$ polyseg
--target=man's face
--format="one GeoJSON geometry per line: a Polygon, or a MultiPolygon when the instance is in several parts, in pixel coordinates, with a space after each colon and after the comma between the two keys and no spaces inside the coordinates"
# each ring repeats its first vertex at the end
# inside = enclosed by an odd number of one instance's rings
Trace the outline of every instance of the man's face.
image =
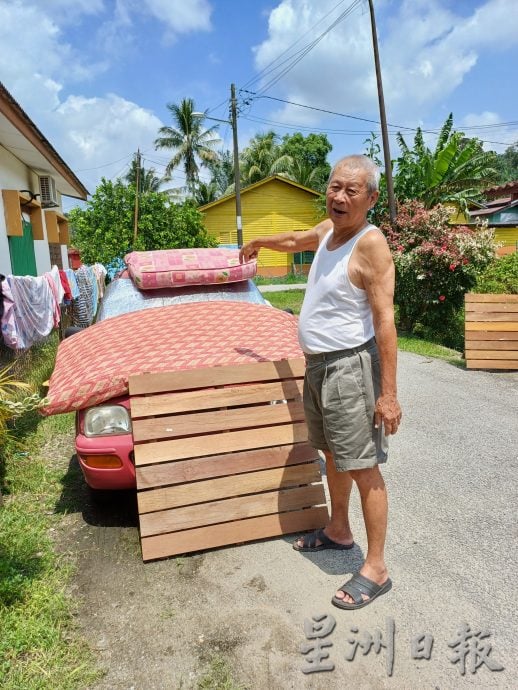
{"type": "Polygon", "coordinates": [[[367,188],[367,171],[344,164],[335,169],[329,182],[326,192],[326,205],[328,215],[337,230],[354,230],[361,227],[365,222],[368,211],[375,203],[378,197],[378,192],[368,193],[367,188]]]}

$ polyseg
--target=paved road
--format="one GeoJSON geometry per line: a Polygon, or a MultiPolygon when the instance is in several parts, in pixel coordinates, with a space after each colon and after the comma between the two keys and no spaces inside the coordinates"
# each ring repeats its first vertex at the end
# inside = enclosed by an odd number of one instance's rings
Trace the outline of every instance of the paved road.
{"type": "Polygon", "coordinates": [[[517,688],[517,583],[516,477],[518,470],[518,375],[468,371],[414,354],[400,353],[400,393],[405,421],[393,442],[385,474],[390,496],[390,527],[386,554],[394,586],[391,592],[359,612],[341,612],[330,605],[331,593],[361,564],[366,545],[357,493],[353,495],[352,520],[357,546],[349,553],[296,554],[286,537],[143,565],[140,560],[137,531],[132,517],[112,507],[105,513],[88,510],[67,517],[66,548],[78,557],[77,591],[82,601],[80,620],[108,673],[96,688],[196,688],[197,676],[214,652],[230,660],[238,680],[252,690],[342,689],[351,685],[359,689],[408,689],[517,688]],[[300,669],[305,661],[297,648],[304,642],[303,621],[316,613],[333,615],[337,622],[329,651],[336,670],[305,677],[300,669]],[[483,663],[474,676],[468,670],[463,678],[449,659],[454,652],[449,646],[462,622],[492,635],[479,643],[493,646],[489,659],[506,667],[503,672],[491,672],[483,663]],[[354,661],[345,661],[351,626],[372,634],[381,629],[386,643],[386,618],[396,622],[394,675],[389,679],[385,670],[386,649],[364,655],[358,648],[354,661]],[[431,659],[411,659],[411,637],[426,633],[434,637],[431,659]]]}

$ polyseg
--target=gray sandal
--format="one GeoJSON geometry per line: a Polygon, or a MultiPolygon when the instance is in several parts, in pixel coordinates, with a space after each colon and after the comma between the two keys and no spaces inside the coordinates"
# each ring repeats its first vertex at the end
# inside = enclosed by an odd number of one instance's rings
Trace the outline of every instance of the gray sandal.
{"type": "Polygon", "coordinates": [[[385,583],[380,585],[365,577],[357,573],[338,590],[347,594],[353,599],[354,603],[349,603],[334,596],[332,599],[332,604],[339,608],[347,610],[352,610],[361,608],[369,604],[379,596],[389,591],[392,587],[392,583],[389,577],[385,583]],[[362,594],[370,597],[366,600],[362,599],[362,594]]]}
{"type": "Polygon", "coordinates": [[[354,541],[349,545],[344,545],[336,542],[329,538],[322,529],[320,529],[302,537],[303,542],[303,546],[299,546],[297,543],[298,539],[293,544],[293,548],[298,551],[305,552],[309,552],[320,551],[328,549],[341,550],[348,550],[354,548],[354,541]],[[316,544],[317,540],[321,542],[319,545],[316,544]]]}

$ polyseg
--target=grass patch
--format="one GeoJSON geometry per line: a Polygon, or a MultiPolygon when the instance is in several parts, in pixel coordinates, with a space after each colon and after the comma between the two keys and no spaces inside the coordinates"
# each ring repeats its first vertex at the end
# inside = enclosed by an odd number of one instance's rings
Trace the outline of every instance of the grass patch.
{"type": "Polygon", "coordinates": [[[298,284],[307,283],[307,275],[303,274],[297,274],[291,273],[284,276],[278,276],[274,277],[262,276],[256,275],[253,279],[256,285],[285,284],[298,284]]]}
{"type": "Polygon", "coordinates": [[[211,660],[208,668],[202,677],[198,681],[197,690],[246,690],[244,686],[238,684],[234,681],[231,669],[227,661],[220,655],[214,655],[211,660]]]}
{"type": "Polygon", "coordinates": [[[292,290],[274,292],[269,292],[263,296],[275,307],[280,309],[291,308],[295,314],[299,315],[302,304],[304,298],[305,290],[299,289],[294,289],[292,290]]]}
{"type": "MultiPolygon", "coordinates": [[[[55,512],[62,490],[63,470],[53,466],[52,459],[61,438],[73,436],[74,414],[42,419],[37,413],[29,413],[17,421],[13,438],[1,450],[5,467],[4,481],[9,494],[0,513],[0,687],[4,690],[38,690],[42,689],[65,690],[87,687],[100,676],[95,669],[93,656],[74,623],[75,604],[66,591],[73,569],[72,563],[55,552],[51,537],[51,529],[59,524],[60,516],[55,512]]],[[[54,362],[56,343],[50,342],[31,353],[31,365],[25,378],[37,388],[49,376],[54,362]]]]}
{"type": "Polygon", "coordinates": [[[416,337],[412,335],[403,334],[398,336],[398,347],[400,350],[422,355],[428,357],[436,358],[444,360],[456,366],[465,367],[465,361],[459,352],[436,343],[416,337]]]}

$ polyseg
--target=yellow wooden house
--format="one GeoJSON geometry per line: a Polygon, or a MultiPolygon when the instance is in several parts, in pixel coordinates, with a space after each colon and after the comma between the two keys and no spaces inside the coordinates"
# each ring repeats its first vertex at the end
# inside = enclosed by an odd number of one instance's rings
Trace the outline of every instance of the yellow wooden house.
{"type": "MultiPolygon", "coordinates": [[[[325,217],[317,211],[316,203],[319,193],[283,177],[275,175],[242,189],[241,194],[243,237],[244,243],[256,237],[290,231],[303,231],[311,228],[325,217]]],[[[222,245],[237,245],[235,194],[231,194],[198,208],[204,214],[204,223],[208,231],[222,245]]],[[[262,249],[258,258],[258,274],[265,276],[278,276],[285,275],[293,271],[307,271],[310,257],[302,255],[295,255],[262,249]]]]}

